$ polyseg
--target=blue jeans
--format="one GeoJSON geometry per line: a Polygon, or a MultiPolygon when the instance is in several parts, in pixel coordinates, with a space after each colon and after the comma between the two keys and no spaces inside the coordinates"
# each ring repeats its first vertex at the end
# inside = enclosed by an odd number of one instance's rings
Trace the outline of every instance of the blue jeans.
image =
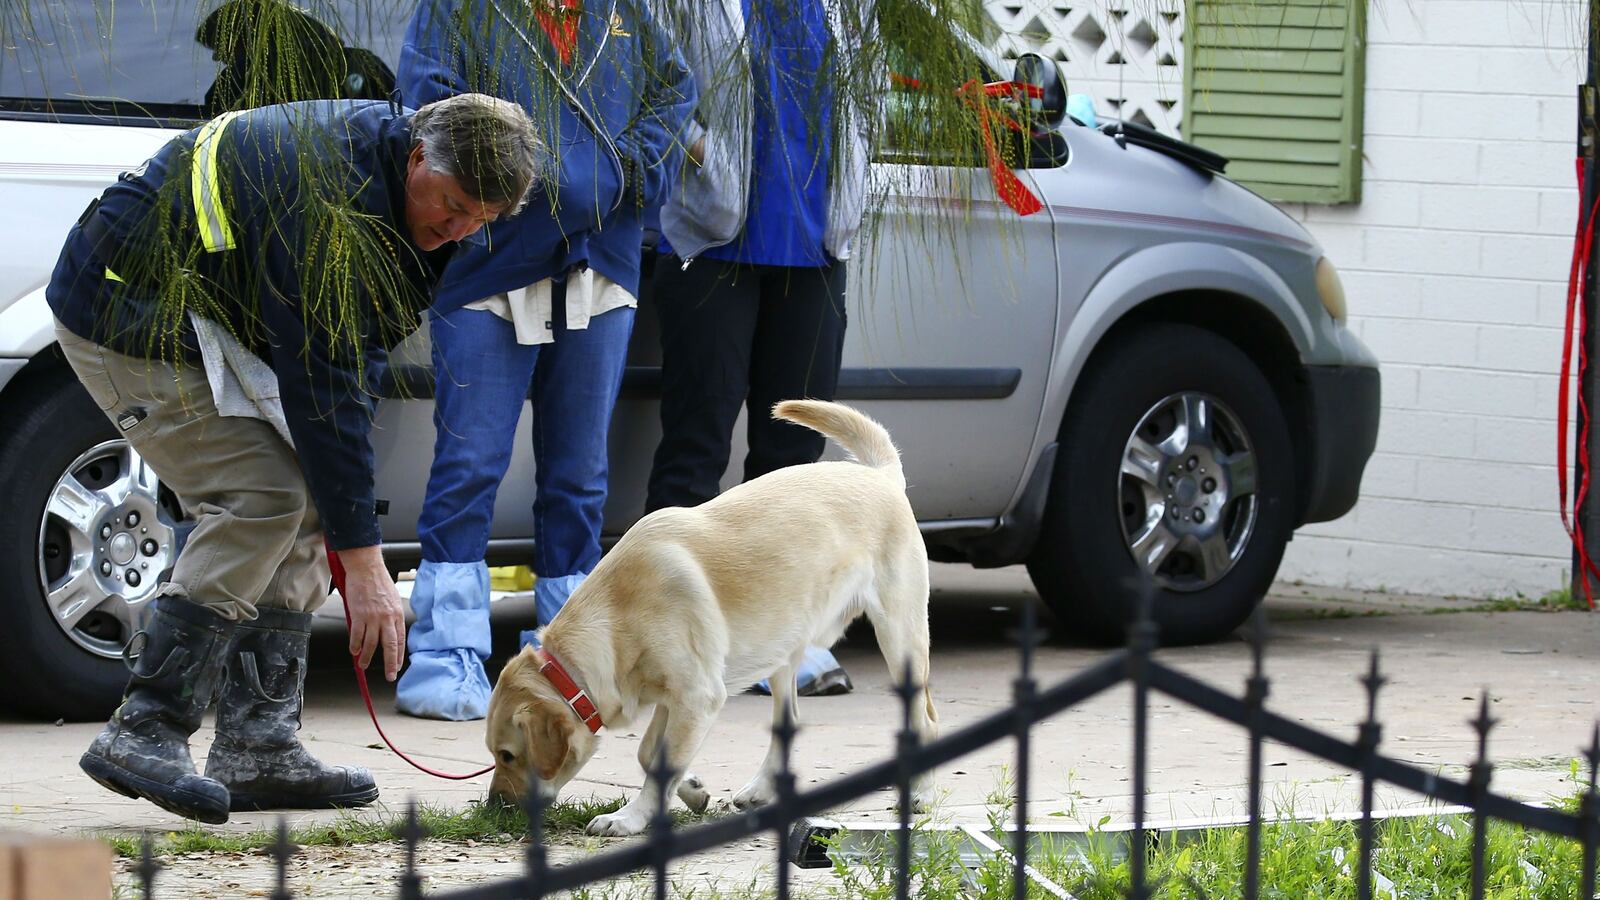
{"type": "Polygon", "coordinates": [[[607,434],[623,372],[635,310],[622,307],[594,317],[583,331],[566,329],[563,291],[554,293],[553,343],[518,345],[512,324],[488,311],[462,309],[430,316],[436,382],[435,453],[418,528],[424,559],[410,600],[417,619],[409,634],[410,664],[398,687],[397,702],[403,711],[435,718],[481,718],[489,693],[481,662],[489,655],[487,551],[495,497],[512,455],[515,432],[525,398],[533,402],[532,438],[535,464],[534,530],[537,615],[546,624],[601,557],[600,535],[608,478],[607,434]]]}

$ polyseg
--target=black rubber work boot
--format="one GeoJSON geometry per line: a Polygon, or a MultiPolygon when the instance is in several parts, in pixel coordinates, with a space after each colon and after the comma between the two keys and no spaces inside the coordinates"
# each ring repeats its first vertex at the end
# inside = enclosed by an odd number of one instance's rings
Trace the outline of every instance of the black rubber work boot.
{"type": "Polygon", "coordinates": [[[216,734],[207,759],[206,775],[224,784],[231,794],[233,810],[302,809],[364,806],[374,801],[380,793],[369,771],[361,767],[327,766],[310,754],[298,739],[312,615],[280,609],[259,608],[256,621],[238,623],[235,642],[228,655],[227,672],[218,701],[216,734]]]}
{"type": "Polygon", "coordinates": [[[133,673],[123,702],[80,760],[80,767],[99,784],[125,796],[142,798],[178,815],[216,825],[228,821],[231,801],[226,787],[214,779],[197,775],[187,744],[216,691],[234,624],[200,605],[178,597],[164,595],[156,600],[146,628],[134,635],[123,652],[133,673]]]}

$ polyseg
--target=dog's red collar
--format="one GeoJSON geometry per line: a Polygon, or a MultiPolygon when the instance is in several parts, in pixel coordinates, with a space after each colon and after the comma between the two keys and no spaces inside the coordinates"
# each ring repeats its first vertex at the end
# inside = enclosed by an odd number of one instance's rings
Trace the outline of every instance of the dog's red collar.
{"type": "Polygon", "coordinates": [[[539,670],[558,690],[567,704],[578,716],[591,733],[597,733],[604,725],[597,708],[585,692],[579,687],[571,676],[549,650],[541,648],[538,653],[544,660],[539,670]]]}

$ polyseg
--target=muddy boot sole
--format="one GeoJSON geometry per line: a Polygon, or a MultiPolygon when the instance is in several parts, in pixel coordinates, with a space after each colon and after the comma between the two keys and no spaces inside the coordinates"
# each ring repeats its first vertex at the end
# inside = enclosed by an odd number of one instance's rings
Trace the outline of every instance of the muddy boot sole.
{"type": "Polygon", "coordinates": [[[230,802],[224,787],[220,797],[212,793],[182,788],[142,776],[99,756],[86,753],[80,759],[80,768],[95,782],[116,793],[132,798],[145,800],[171,813],[208,824],[223,824],[229,820],[230,802]]]}
{"type": "Polygon", "coordinates": [[[326,809],[360,807],[369,805],[379,797],[379,788],[374,785],[364,789],[354,790],[339,794],[310,796],[282,793],[265,793],[231,792],[230,810],[237,812],[289,809],[326,809]]]}

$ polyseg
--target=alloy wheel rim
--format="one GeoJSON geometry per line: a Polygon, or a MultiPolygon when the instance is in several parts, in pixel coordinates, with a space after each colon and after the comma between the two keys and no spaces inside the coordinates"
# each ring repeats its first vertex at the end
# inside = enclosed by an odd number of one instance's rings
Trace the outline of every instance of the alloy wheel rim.
{"type": "Polygon", "coordinates": [[[1248,435],[1233,412],[1217,398],[1201,392],[1187,391],[1168,395],[1146,411],[1125,442],[1119,468],[1117,498],[1124,544],[1142,570],[1163,588],[1183,592],[1201,591],[1217,583],[1233,569],[1249,544],[1259,514],[1256,455],[1248,435]]]}
{"type": "Polygon", "coordinates": [[[158,587],[168,577],[176,552],[177,503],[161,486],[155,473],[126,440],[113,440],[96,445],[76,457],[50,491],[41,520],[37,548],[39,583],[52,620],[74,644],[99,657],[119,658],[127,641],[143,626],[158,587]]]}

